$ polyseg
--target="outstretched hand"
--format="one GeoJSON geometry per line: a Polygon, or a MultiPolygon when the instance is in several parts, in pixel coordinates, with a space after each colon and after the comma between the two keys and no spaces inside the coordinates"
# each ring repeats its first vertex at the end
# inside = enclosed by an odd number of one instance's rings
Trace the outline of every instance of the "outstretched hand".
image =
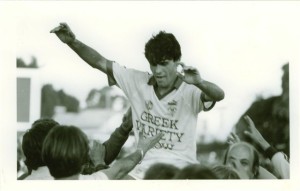
{"type": "Polygon", "coordinates": [[[104,163],[105,149],[105,148],[99,141],[95,140],[90,140],[89,144],[90,150],[89,152],[90,158],[95,166],[97,166],[99,164],[104,163]]]}
{"type": "Polygon", "coordinates": [[[231,145],[236,143],[240,142],[240,139],[236,133],[233,132],[232,131],[227,139],[227,143],[231,145]]]}
{"type": "Polygon", "coordinates": [[[248,124],[249,130],[250,131],[244,131],[244,134],[254,141],[257,144],[261,146],[263,150],[267,149],[270,145],[269,144],[263,137],[260,132],[256,129],[255,125],[251,118],[250,118],[247,114],[244,118],[247,124],[248,124]]]}
{"type": "Polygon", "coordinates": [[[141,131],[140,133],[139,131],[139,140],[138,142],[137,149],[142,149],[144,152],[145,153],[156,145],[159,141],[164,135],[163,133],[160,133],[152,137],[150,137],[144,138],[141,131]]]}
{"type": "Polygon", "coordinates": [[[122,121],[121,127],[129,133],[132,129],[133,128],[132,119],[132,112],[130,107],[124,115],[122,121]]]}
{"type": "Polygon", "coordinates": [[[75,39],[76,38],[74,34],[71,30],[69,26],[65,23],[59,23],[61,24],[57,27],[56,27],[49,32],[51,33],[55,33],[59,39],[63,42],[68,44],[69,43],[73,42],[75,39]]]}
{"type": "Polygon", "coordinates": [[[179,64],[179,68],[180,66],[182,67],[182,71],[178,71],[177,73],[178,77],[179,77],[184,81],[189,84],[198,84],[202,82],[202,79],[200,74],[198,70],[194,67],[190,66],[186,66],[184,63],[181,62],[177,64],[179,64]]]}

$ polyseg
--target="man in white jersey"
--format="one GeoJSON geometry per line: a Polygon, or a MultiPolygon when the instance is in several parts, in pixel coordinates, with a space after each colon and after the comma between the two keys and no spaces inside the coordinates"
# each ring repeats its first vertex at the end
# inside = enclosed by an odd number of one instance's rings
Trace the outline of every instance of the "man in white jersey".
{"type": "Polygon", "coordinates": [[[122,89],[131,104],[133,123],[133,129],[135,137],[138,142],[138,132],[142,132],[145,137],[151,137],[161,132],[165,135],[154,148],[149,151],[143,160],[130,174],[131,178],[138,179],[143,179],[145,171],[153,164],[159,162],[172,164],[180,168],[190,164],[197,163],[196,156],[196,134],[197,116],[200,111],[211,109],[216,101],[221,101],[224,97],[224,91],[216,85],[202,79],[197,69],[189,66],[185,66],[180,60],[181,56],[181,51],[180,46],[173,34],[162,31],[148,41],[145,47],[145,55],[149,63],[152,74],[131,69],[127,69],[115,62],[109,60],[105,58],[93,49],[84,44],[75,38],[75,36],[66,23],[61,23],[58,27],[54,28],[51,32],[55,33],[61,41],[65,43],[81,57],[86,62],[91,66],[107,74],[110,86],[115,84],[122,89]],[[209,108],[204,107],[204,102],[213,102],[209,108]],[[178,66],[182,66],[183,72],[181,73],[177,71],[178,66]]]}

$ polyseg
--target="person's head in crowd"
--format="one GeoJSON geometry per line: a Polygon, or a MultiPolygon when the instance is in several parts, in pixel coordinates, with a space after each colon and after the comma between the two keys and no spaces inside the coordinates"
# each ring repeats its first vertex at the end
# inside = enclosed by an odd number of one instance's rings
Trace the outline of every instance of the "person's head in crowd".
{"type": "Polygon", "coordinates": [[[46,137],[43,146],[42,153],[42,157],[45,163],[49,169],[51,175],[56,179],[78,179],[78,176],[82,170],[84,164],[88,162],[89,158],[89,144],[87,136],[78,128],[73,126],[64,126],[60,125],[53,128],[46,137]]]}
{"type": "Polygon", "coordinates": [[[178,171],[174,178],[175,179],[218,179],[216,175],[214,174],[210,168],[203,166],[199,164],[192,164],[194,165],[190,165],[178,171]]]}
{"type": "MultiPolygon", "coordinates": [[[[237,142],[239,143],[232,144],[227,150],[225,154],[224,161],[224,165],[230,166],[237,170],[240,175],[246,173],[246,174],[249,179],[253,179],[257,178],[259,171],[259,157],[258,153],[255,148],[251,145],[245,142],[237,142]]],[[[245,178],[244,176],[240,178],[245,178]]]]}
{"type": "Polygon", "coordinates": [[[146,171],[144,179],[147,180],[151,180],[168,179],[173,179],[173,178],[179,169],[173,165],[169,164],[162,163],[158,163],[153,165],[146,171]]]}
{"type": "Polygon", "coordinates": [[[212,170],[214,174],[219,178],[217,179],[240,179],[240,177],[238,173],[233,167],[223,165],[219,165],[214,167],[213,166],[212,170]]]}
{"type": "Polygon", "coordinates": [[[27,132],[23,135],[22,145],[22,149],[26,159],[24,162],[28,169],[29,174],[30,174],[32,170],[36,170],[40,167],[45,165],[45,164],[42,159],[41,155],[42,149],[42,145],[45,138],[49,131],[55,126],[59,125],[57,122],[51,119],[39,119],[34,122],[29,130],[25,131],[27,132]]]}

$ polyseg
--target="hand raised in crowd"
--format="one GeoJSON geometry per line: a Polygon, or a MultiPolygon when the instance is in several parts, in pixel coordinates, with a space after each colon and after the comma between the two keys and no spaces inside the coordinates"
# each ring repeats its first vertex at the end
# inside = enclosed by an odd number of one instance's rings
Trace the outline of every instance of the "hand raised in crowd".
{"type": "Polygon", "coordinates": [[[149,150],[155,146],[164,135],[163,133],[160,133],[152,137],[150,137],[144,138],[141,131],[140,133],[139,131],[139,140],[137,146],[137,150],[140,149],[142,150],[144,154],[149,150]]]}
{"type": "Polygon", "coordinates": [[[131,131],[133,126],[132,121],[132,112],[130,107],[124,115],[122,120],[123,124],[122,122],[122,127],[128,132],[130,132],[131,131]]]}
{"type": "Polygon", "coordinates": [[[233,132],[232,131],[227,139],[227,143],[231,145],[235,143],[241,142],[240,141],[240,139],[236,133],[233,132]]]}
{"type": "Polygon", "coordinates": [[[97,166],[99,164],[104,163],[105,149],[105,148],[101,143],[96,140],[91,140],[89,143],[90,150],[89,153],[91,159],[94,165],[97,166]]]}
{"type": "Polygon", "coordinates": [[[256,144],[260,145],[263,150],[266,150],[270,145],[263,137],[260,133],[256,128],[254,123],[250,117],[247,114],[244,118],[247,124],[248,124],[249,130],[250,131],[244,131],[244,134],[253,140],[256,144]]]}
{"type": "Polygon", "coordinates": [[[57,27],[56,27],[49,32],[51,33],[55,33],[59,39],[63,42],[67,44],[73,42],[75,39],[76,38],[74,34],[71,30],[69,26],[65,23],[59,23],[61,24],[57,27]]]}

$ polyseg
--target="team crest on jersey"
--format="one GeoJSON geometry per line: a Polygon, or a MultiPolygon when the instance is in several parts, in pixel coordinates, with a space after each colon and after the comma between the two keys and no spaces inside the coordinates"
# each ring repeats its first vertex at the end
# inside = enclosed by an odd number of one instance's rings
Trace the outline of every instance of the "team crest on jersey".
{"type": "Polygon", "coordinates": [[[177,110],[177,101],[173,100],[170,102],[168,102],[168,111],[170,112],[171,116],[175,116],[174,115],[177,110]]]}
{"type": "Polygon", "coordinates": [[[150,110],[153,108],[153,103],[149,100],[150,101],[146,101],[145,104],[147,109],[150,110]]]}

